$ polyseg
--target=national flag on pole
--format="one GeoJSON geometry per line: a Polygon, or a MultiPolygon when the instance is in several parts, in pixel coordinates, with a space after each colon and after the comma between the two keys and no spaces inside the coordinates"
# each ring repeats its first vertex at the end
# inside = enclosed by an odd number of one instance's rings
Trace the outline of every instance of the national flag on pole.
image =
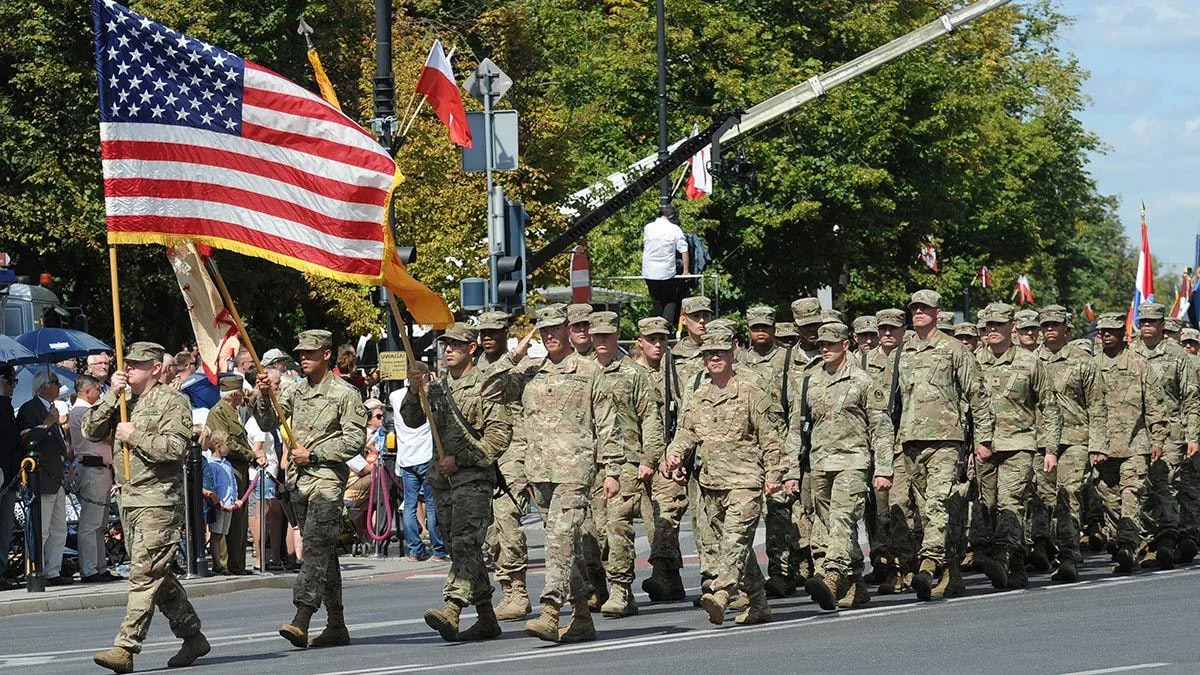
{"type": "Polygon", "coordinates": [[[458,85],[450,65],[449,60],[441,45],[439,40],[435,40],[416,84],[417,93],[423,94],[427,102],[441,121],[448,127],[451,141],[456,144],[468,148],[472,147],[472,138],[458,85]]]}
{"type": "Polygon", "coordinates": [[[1191,289],[1191,300],[1186,314],[1188,322],[1194,326],[1200,326],[1200,303],[1196,302],[1197,293],[1200,293],[1200,234],[1198,234],[1195,241],[1196,249],[1196,262],[1192,269],[1193,275],[1191,289]]]}
{"type": "Polygon", "coordinates": [[[1138,265],[1133,296],[1127,318],[1126,330],[1127,335],[1131,335],[1139,323],[1139,307],[1143,302],[1154,302],[1154,282],[1148,237],[1148,231],[1145,205],[1143,200],[1140,211],[1141,243],[1138,255],[1138,265]]]}
{"type": "Polygon", "coordinates": [[[93,0],[100,113],[100,129],[109,244],[173,244],[188,240],[263,258],[310,273],[354,283],[405,287],[403,298],[418,322],[446,326],[454,320],[442,298],[384,261],[394,260],[394,244],[384,223],[388,201],[398,175],[393,159],[366,131],[318,96],[268,70],[224,50],[174,31],[110,0],[93,0]]]}
{"type": "Polygon", "coordinates": [[[1082,307],[1082,312],[1085,317],[1089,323],[1095,323],[1095,314],[1093,309],[1091,303],[1087,303],[1082,307]]]}
{"type": "Polygon", "coordinates": [[[937,254],[932,242],[922,244],[919,258],[928,268],[936,273],[941,269],[938,261],[937,254]]]}
{"type": "Polygon", "coordinates": [[[167,247],[167,254],[177,279],[192,325],[200,355],[201,369],[212,384],[217,384],[218,375],[222,370],[222,355],[237,351],[239,330],[232,316],[222,301],[219,293],[203,264],[210,254],[208,247],[202,245],[199,249],[189,241],[167,247]]]}
{"type": "Polygon", "coordinates": [[[1017,303],[1022,305],[1031,304],[1035,302],[1033,293],[1028,279],[1026,275],[1019,275],[1014,285],[1014,290],[1013,297],[1016,299],[1017,303]]]}
{"type": "Polygon", "coordinates": [[[982,288],[986,289],[991,286],[991,276],[989,268],[984,266],[977,271],[976,278],[980,283],[982,288]]]}
{"type": "Polygon", "coordinates": [[[1171,310],[1170,316],[1177,319],[1186,320],[1191,302],[1192,282],[1191,276],[1192,268],[1185,268],[1180,284],[1175,291],[1175,296],[1171,310]]]}
{"type": "MultiPolygon", "coordinates": [[[[685,190],[687,200],[699,200],[712,193],[713,185],[712,175],[709,171],[711,144],[698,151],[690,160],[690,171],[685,190]]],[[[699,133],[698,125],[694,124],[692,134],[694,136],[699,133]]]]}

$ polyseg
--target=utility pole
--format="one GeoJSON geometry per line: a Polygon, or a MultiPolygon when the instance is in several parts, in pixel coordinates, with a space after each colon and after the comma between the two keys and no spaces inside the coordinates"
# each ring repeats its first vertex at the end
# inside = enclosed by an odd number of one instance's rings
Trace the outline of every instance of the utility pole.
{"type": "MultiPolygon", "coordinates": [[[[666,45],[665,28],[665,0],[657,0],[656,5],[657,64],[658,74],[658,162],[664,162],[668,156],[668,152],[667,83],[666,45]]],[[[661,205],[666,206],[671,202],[672,182],[669,174],[660,181],[661,197],[661,205]]]]}
{"type": "MultiPolygon", "coordinates": [[[[374,119],[370,121],[380,143],[391,155],[396,127],[394,111],[394,81],[392,67],[392,45],[391,41],[392,9],[392,0],[375,0],[375,36],[376,42],[375,57],[376,65],[373,88],[374,119]]],[[[388,324],[387,337],[387,351],[397,351],[399,347],[397,335],[400,329],[390,313],[385,312],[388,324]]],[[[390,197],[387,206],[387,225],[394,240],[394,203],[390,197]]],[[[379,290],[381,303],[386,306],[388,302],[386,287],[381,286],[379,290]]]]}

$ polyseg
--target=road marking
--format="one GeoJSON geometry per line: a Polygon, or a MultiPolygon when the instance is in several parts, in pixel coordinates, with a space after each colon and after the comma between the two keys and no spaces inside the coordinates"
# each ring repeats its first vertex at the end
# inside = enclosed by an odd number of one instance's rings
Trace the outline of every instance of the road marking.
{"type": "Polygon", "coordinates": [[[1172,664],[1164,663],[1145,663],[1139,664],[1084,671],[1077,671],[1070,673],[1065,673],[1062,675],[1102,675],[1110,673],[1115,673],[1166,667],[1172,664]]]}

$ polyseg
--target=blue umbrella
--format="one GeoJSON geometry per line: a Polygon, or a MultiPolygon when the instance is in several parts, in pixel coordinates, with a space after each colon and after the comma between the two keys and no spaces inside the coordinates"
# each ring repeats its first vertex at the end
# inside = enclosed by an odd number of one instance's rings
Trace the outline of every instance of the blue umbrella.
{"type": "MultiPolygon", "coordinates": [[[[180,391],[188,396],[193,408],[203,408],[212,409],[220,400],[220,390],[218,384],[212,384],[204,373],[197,372],[187,378],[180,386],[180,391]]],[[[236,375],[236,373],[219,373],[218,378],[230,375],[236,375]]]]}
{"type": "Polygon", "coordinates": [[[0,365],[14,365],[33,362],[37,359],[33,353],[11,337],[0,334],[0,365]]]}
{"type": "Polygon", "coordinates": [[[17,336],[16,341],[32,353],[32,357],[17,362],[20,363],[53,363],[74,358],[85,358],[87,355],[113,351],[110,346],[83,332],[59,328],[40,328],[17,336]]]}

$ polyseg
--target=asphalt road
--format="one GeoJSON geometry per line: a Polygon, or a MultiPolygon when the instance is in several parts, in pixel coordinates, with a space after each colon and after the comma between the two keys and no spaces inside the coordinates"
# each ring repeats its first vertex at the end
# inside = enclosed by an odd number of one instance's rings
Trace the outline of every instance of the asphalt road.
{"type": "MultiPolygon", "coordinates": [[[[194,667],[225,672],[364,675],[441,670],[505,672],[620,672],[955,673],[1200,673],[1200,642],[1195,638],[1200,567],[1114,578],[1102,558],[1093,558],[1080,583],[1050,586],[1042,575],[1025,591],[994,592],[980,575],[968,577],[968,595],[937,603],[918,603],[913,595],[874,598],[865,609],[825,614],[804,597],[772,602],[775,622],[753,627],[722,626],[714,628],[690,602],[643,604],[640,616],[617,620],[598,619],[599,641],[580,645],[550,645],[524,636],[520,623],[504,623],[505,635],[488,643],[446,645],[420,618],[426,606],[440,606],[440,580],[429,578],[364,580],[344,589],[353,645],[345,648],[297,651],[277,635],[277,627],[292,615],[289,591],[265,589],[197,599],[196,605],[214,650],[194,667]]],[[[0,622],[0,668],[30,674],[99,671],[91,662],[91,654],[109,646],[124,611],[105,609],[18,616],[0,622]]],[[[163,618],[157,617],[146,646],[135,662],[139,673],[161,669],[178,647],[163,618]]],[[[697,583],[695,565],[685,570],[685,582],[697,583]]],[[[543,582],[541,572],[530,576],[535,592],[543,582]]],[[[314,620],[314,632],[323,624],[323,611],[314,620]]]]}

